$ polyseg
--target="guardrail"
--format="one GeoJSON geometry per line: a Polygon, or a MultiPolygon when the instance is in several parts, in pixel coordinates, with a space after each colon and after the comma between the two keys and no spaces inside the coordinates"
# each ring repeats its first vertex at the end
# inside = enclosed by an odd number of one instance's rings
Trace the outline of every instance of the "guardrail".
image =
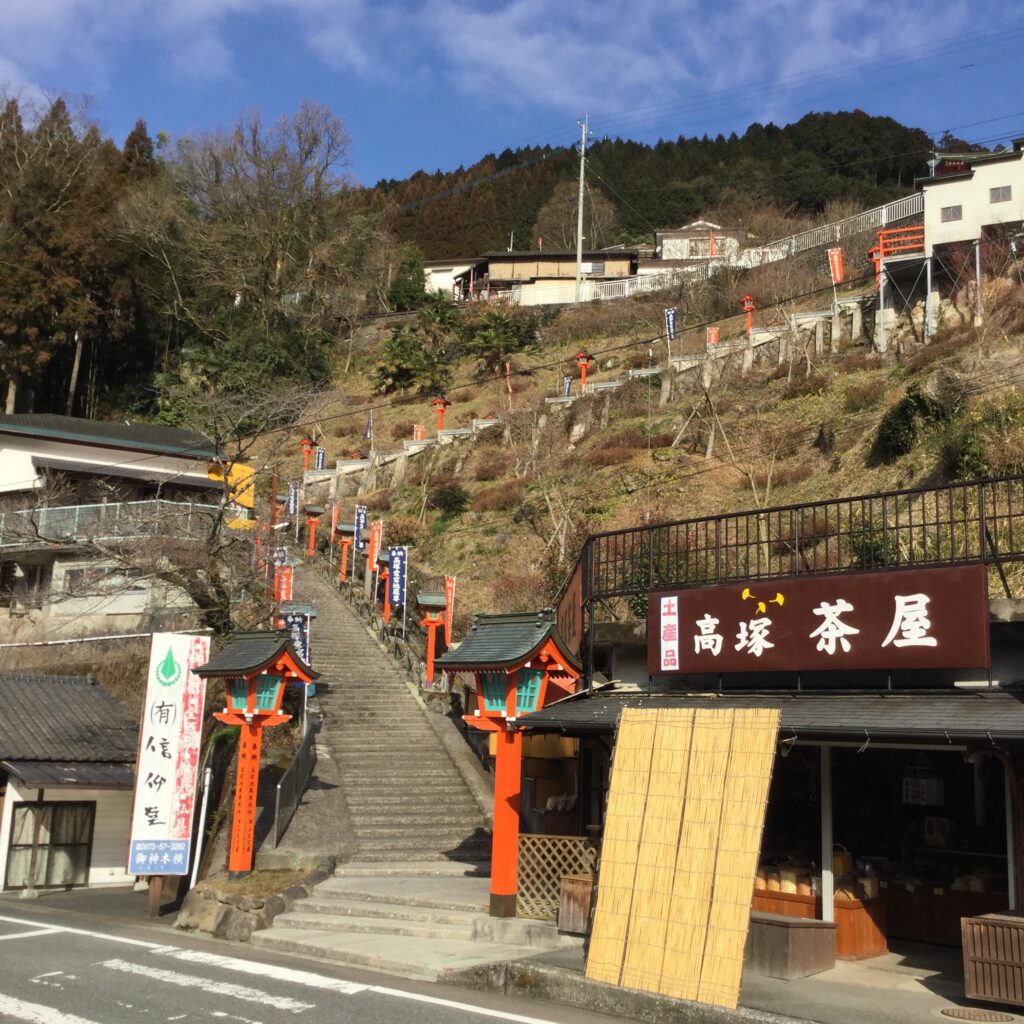
{"type": "Polygon", "coordinates": [[[317,762],[315,737],[320,727],[320,721],[314,722],[313,717],[307,713],[305,732],[292,760],[277,784],[275,796],[275,810],[273,832],[273,844],[276,849],[295,813],[317,762]]]}
{"type": "Polygon", "coordinates": [[[159,534],[186,537],[198,535],[203,528],[209,529],[212,516],[220,515],[224,511],[220,506],[154,499],[145,501],[50,507],[0,513],[0,548],[21,547],[35,543],[70,543],[91,539],[111,539],[159,534]]]}

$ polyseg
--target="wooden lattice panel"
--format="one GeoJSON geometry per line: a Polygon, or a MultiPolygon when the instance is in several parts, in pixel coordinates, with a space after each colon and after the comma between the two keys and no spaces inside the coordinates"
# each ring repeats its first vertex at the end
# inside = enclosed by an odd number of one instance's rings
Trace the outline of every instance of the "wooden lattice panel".
{"type": "Polygon", "coordinates": [[[616,746],[598,880],[596,909],[587,965],[587,978],[728,1007],[737,1006],[750,903],[779,722],[778,710],[627,710],[623,712],[616,746]]]}
{"type": "Polygon", "coordinates": [[[593,873],[597,858],[597,849],[588,837],[535,835],[520,835],[517,886],[517,916],[553,921],[557,917],[562,879],[565,875],[593,873]]]}

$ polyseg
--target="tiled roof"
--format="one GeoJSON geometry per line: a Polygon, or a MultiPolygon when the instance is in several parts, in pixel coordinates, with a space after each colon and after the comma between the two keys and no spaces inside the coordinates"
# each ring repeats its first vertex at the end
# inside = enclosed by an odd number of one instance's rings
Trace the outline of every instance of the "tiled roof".
{"type": "Polygon", "coordinates": [[[573,734],[612,733],[624,708],[780,708],[783,739],[792,732],[799,738],[837,736],[865,739],[882,737],[931,738],[951,740],[1024,738],[1024,692],[996,689],[967,691],[950,689],[912,692],[744,693],[658,694],[650,695],[629,691],[603,690],[575,695],[528,716],[523,722],[529,730],[573,734]]]}
{"type": "Polygon", "coordinates": [[[580,669],[580,662],[572,655],[558,632],[553,610],[547,609],[540,612],[485,615],[476,614],[471,632],[456,649],[447,653],[436,662],[439,667],[453,671],[478,667],[502,667],[526,660],[543,645],[549,636],[553,638],[563,658],[576,669],[580,669]]]}
{"type": "Polygon", "coordinates": [[[204,678],[217,677],[235,677],[256,672],[273,664],[284,652],[288,653],[297,666],[313,679],[319,678],[319,674],[306,665],[296,651],[287,633],[280,630],[264,630],[258,631],[236,632],[230,636],[226,645],[205,664],[196,669],[197,674],[204,678]]]}
{"type": "Polygon", "coordinates": [[[137,728],[115,700],[92,678],[25,673],[0,673],[0,760],[129,763],[135,762],[137,743],[137,728]]]}
{"type": "Polygon", "coordinates": [[[156,424],[103,421],[48,414],[13,414],[0,416],[0,432],[33,437],[92,443],[141,451],[149,451],[194,458],[211,459],[219,457],[217,447],[210,439],[195,431],[156,424]]]}

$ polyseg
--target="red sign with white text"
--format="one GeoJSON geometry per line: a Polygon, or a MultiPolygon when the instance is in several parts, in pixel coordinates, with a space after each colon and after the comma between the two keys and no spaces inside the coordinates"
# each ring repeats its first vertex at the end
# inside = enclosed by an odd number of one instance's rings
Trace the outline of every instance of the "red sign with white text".
{"type": "Polygon", "coordinates": [[[986,568],[973,566],[752,581],[748,583],[650,594],[648,601],[648,667],[652,674],[953,668],[984,668],[990,665],[989,616],[986,568]]]}
{"type": "Polygon", "coordinates": [[[378,521],[371,524],[368,552],[368,562],[370,566],[375,566],[377,558],[381,550],[383,522],[378,521]]]}
{"type": "Polygon", "coordinates": [[[453,576],[445,576],[445,602],[446,606],[444,626],[444,635],[446,645],[450,645],[452,634],[452,624],[456,578],[453,576]]]}
{"type": "Polygon", "coordinates": [[[293,569],[291,565],[278,565],[275,570],[275,603],[279,603],[292,600],[293,586],[293,569]]]}
{"type": "Polygon", "coordinates": [[[844,278],[843,253],[841,247],[827,249],[827,251],[832,284],[837,285],[843,282],[844,278]]]}
{"type": "Polygon", "coordinates": [[[707,345],[717,345],[719,342],[720,328],[716,326],[709,326],[707,329],[707,345]]]}

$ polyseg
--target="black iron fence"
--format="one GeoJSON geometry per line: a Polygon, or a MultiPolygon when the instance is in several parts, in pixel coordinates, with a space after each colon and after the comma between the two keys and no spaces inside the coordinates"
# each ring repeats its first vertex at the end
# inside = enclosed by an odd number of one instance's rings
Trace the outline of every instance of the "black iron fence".
{"type": "Polygon", "coordinates": [[[568,585],[580,575],[575,568],[559,600],[559,622],[576,618],[588,630],[594,621],[596,601],[616,617],[645,617],[647,593],[656,590],[815,574],[832,574],[977,563],[989,564],[992,596],[1014,597],[1015,563],[1024,561],[1024,476],[1014,476],[751,510],[598,534],[588,538],[580,557],[582,585],[568,585]]]}
{"type": "Polygon", "coordinates": [[[273,831],[275,849],[290,823],[308,783],[317,762],[315,737],[319,729],[319,722],[315,722],[312,715],[307,714],[304,734],[292,760],[277,784],[275,799],[275,813],[273,831]]]}

